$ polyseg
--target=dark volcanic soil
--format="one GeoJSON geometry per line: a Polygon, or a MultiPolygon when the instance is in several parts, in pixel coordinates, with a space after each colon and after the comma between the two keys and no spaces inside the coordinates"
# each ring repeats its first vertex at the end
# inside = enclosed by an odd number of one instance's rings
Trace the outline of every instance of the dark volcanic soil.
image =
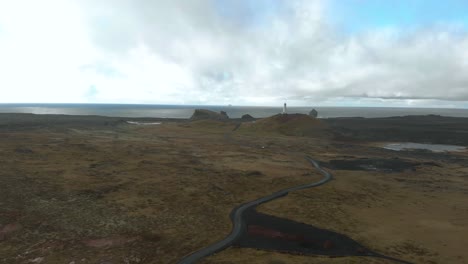
{"type": "Polygon", "coordinates": [[[247,224],[247,228],[235,245],[241,247],[269,250],[301,255],[350,256],[372,256],[376,257],[380,255],[371,251],[352,239],[344,235],[338,233],[297,222],[257,212],[253,209],[247,211],[245,217],[247,224]]]}
{"type": "Polygon", "coordinates": [[[468,118],[445,117],[432,115],[426,116],[410,116],[382,118],[337,118],[323,119],[333,130],[336,138],[342,140],[384,141],[411,142],[422,143],[445,144],[468,146],[468,118]]]}
{"type": "Polygon", "coordinates": [[[406,170],[416,170],[417,167],[422,165],[435,166],[440,166],[433,162],[420,163],[397,158],[387,159],[383,159],[361,158],[362,159],[346,160],[331,160],[327,162],[323,163],[323,166],[331,169],[340,170],[357,170],[370,171],[393,172],[402,172],[406,170]]]}

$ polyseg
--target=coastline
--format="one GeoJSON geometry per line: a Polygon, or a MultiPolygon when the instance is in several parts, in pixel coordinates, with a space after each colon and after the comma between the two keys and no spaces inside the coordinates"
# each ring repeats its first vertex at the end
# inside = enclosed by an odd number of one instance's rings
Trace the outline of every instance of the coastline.
{"type": "MultiPolygon", "coordinates": [[[[114,117],[150,117],[173,118],[189,118],[195,109],[208,109],[216,112],[225,111],[231,118],[239,118],[245,114],[250,114],[255,117],[259,118],[263,118],[277,114],[282,112],[282,106],[231,106],[201,105],[171,105],[105,104],[0,104],[0,113],[19,113],[52,114],[87,115],[96,115],[114,117]]],[[[459,117],[468,117],[468,109],[454,108],[413,108],[391,107],[353,107],[309,106],[294,106],[290,105],[287,112],[307,114],[313,108],[317,109],[320,118],[359,117],[377,118],[397,116],[418,115],[435,115],[459,117]]]]}

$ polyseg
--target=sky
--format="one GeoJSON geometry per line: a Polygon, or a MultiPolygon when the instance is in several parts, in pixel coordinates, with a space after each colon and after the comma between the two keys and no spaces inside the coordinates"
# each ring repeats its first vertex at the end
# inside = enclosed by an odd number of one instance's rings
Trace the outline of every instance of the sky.
{"type": "Polygon", "coordinates": [[[429,0],[152,0],[16,0],[0,2],[0,103],[115,103],[241,105],[279,105],[286,101],[289,105],[421,107],[447,107],[468,108],[468,1],[462,0],[433,1],[429,0]]]}

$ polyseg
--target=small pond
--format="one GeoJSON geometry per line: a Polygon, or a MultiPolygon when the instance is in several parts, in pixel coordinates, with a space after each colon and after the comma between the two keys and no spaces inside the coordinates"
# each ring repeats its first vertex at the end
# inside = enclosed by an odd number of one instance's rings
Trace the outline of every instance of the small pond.
{"type": "Polygon", "coordinates": [[[384,148],[387,149],[398,151],[407,150],[428,150],[434,152],[444,152],[461,151],[465,151],[467,147],[453,145],[433,144],[428,144],[414,143],[408,142],[406,143],[393,143],[385,145],[384,148]]]}
{"type": "Polygon", "coordinates": [[[162,123],[160,122],[143,122],[131,121],[127,121],[128,124],[139,125],[159,125],[162,123]]]}

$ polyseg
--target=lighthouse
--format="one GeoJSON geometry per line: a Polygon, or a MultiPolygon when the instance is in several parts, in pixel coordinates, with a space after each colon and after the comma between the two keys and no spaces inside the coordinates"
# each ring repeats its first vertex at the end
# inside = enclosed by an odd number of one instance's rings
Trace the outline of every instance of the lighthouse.
{"type": "Polygon", "coordinates": [[[285,102],[284,104],[282,114],[287,114],[287,106],[285,102]]]}

